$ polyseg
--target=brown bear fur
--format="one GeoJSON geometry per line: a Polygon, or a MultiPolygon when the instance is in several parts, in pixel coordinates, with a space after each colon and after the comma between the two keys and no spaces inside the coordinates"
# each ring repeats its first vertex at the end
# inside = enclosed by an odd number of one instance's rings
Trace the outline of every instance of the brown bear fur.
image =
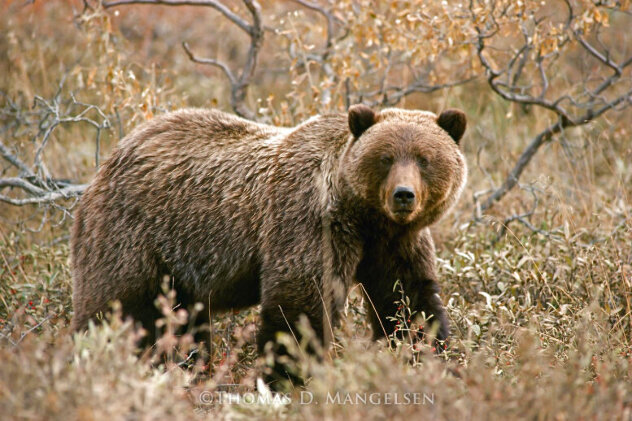
{"type": "Polygon", "coordinates": [[[74,280],[74,327],[81,330],[97,312],[107,311],[110,301],[120,300],[124,313],[143,323],[151,336],[158,313],[153,303],[165,275],[170,276],[183,308],[199,301],[206,306],[202,322],[208,322],[208,305],[213,312],[262,304],[258,343],[261,348],[305,313],[319,337],[327,337],[327,323],[333,323],[349,289],[355,282],[362,282],[381,320],[372,309],[368,310],[376,337],[393,331],[394,325],[387,317],[395,312],[393,284],[399,279],[411,301],[411,307],[439,321],[438,339],[446,339],[449,327],[439,298],[432,240],[428,228],[454,204],[466,181],[466,164],[457,144],[465,128],[465,115],[452,109],[437,116],[431,112],[388,109],[377,112],[358,104],[346,114],[332,114],[315,117],[294,128],[278,128],[249,121],[214,110],[187,109],[164,115],[144,124],[124,139],[99,171],[77,208],[72,235],[72,264],[74,280]]]}

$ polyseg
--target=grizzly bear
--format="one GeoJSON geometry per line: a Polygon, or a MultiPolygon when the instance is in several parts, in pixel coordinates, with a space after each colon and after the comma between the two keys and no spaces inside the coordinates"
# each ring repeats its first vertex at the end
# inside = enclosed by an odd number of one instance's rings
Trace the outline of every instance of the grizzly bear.
{"type": "Polygon", "coordinates": [[[164,277],[168,275],[182,308],[200,301],[205,307],[202,323],[208,323],[209,313],[252,306],[261,303],[261,323],[257,339],[260,350],[281,331],[290,331],[303,313],[320,339],[327,339],[351,286],[362,283],[373,305],[368,311],[375,338],[394,332],[395,324],[389,317],[396,312],[394,282],[399,280],[410,300],[410,306],[438,323],[437,339],[446,339],[450,330],[438,293],[434,246],[428,227],[445,214],[458,198],[466,181],[466,163],[458,144],[467,126],[464,112],[449,109],[438,116],[430,112],[398,109],[375,111],[364,105],[354,105],[345,113],[316,116],[293,128],[280,128],[248,121],[216,110],[187,109],[166,114],[145,123],[121,141],[84,194],[76,211],[71,241],[74,288],[74,327],[81,330],[96,313],[108,310],[109,302],[119,300],[125,313],[141,323],[152,338],[159,313],[154,303],[164,277]]]}

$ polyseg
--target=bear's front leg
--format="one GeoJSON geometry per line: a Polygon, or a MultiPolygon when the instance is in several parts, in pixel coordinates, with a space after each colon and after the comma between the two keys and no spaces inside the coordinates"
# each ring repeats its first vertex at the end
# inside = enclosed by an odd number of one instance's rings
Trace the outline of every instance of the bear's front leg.
{"type": "MultiPolygon", "coordinates": [[[[289,241],[284,242],[278,239],[269,243],[278,246],[265,256],[261,274],[261,325],[257,340],[261,355],[270,345],[275,360],[266,379],[273,389],[283,388],[287,380],[294,384],[300,384],[303,380],[297,371],[292,369],[292,364],[284,364],[283,361],[292,360],[285,346],[277,340],[279,332],[289,333],[292,339],[304,346],[305,341],[301,334],[299,322],[303,315],[309,323],[314,335],[300,354],[320,357],[327,353],[333,338],[333,331],[338,322],[340,310],[343,308],[348,289],[352,283],[361,256],[362,244],[355,236],[345,235],[346,230],[338,223],[324,224],[314,224],[310,226],[318,231],[305,234],[295,230],[289,241]]],[[[276,225],[288,227],[288,223],[276,225]]]]}
{"type": "Polygon", "coordinates": [[[264,269],[262,279],[261,323],[257,337],[257,344],[260,355],[265,355],[269,352],[272,359],[267,362],[264,380],[273,390],[280,391],[288,390],[290,385],[299,386],[303,384],[304,380],[296,357],[308,354],[317,357],[322,346],[324,326],[323,317],[322,292],[319,277],[308,272],[308,276],[302,273],[282,268],[272,267],[264,269]],[[313,331],[313,336],[306,344],[300,322],[303,315],[313,331]],[[291,352],[283,341],[279,341],[279,333],[288,334],[287,339],[294,343],[298,349],[298,354],[291,352]]]}
{"type": "MultiPolygon", "coordinates": [[[[434,346],[438,352],[443,350],[450,333],[449,324],[446,312],[439,297],[439,287],[437,282],[431,279],[400,279],[405,296],[410,300],[409,308],[415,315],[423,313],[427,321],[425,328],[426,333],[436,328],[436,336],[434,346]]],[[[374,339],[392,335],[398,326],[395,319],[397,314],[401,296],[398,289],[393,292],[394,283],[397,279],[393,279],[389,282],[379,283],[368,283],[364,285],[370,300],[368,312],[374,335],[374,339]]]]}
{"type": "Polygon", "coordinates": [[[440,288],[437,281],[428,278],[421,280],[414,280],[410,282],[403,281],[404,287],[404,293],[411,297],[410,305],[412,310],[418,314],[424,312],[429,327],[436,328],[435,347],[437,352],[440,352],[447,347],[446,341],[448,340],[450,332],[447,314],[439,296],[440,288]]]}
{"type": "Polygon", "coordinates": [[[401,290],[394,284],[399,280],[405,296],[408,297],[410,310],[416,314],[424,313],[427,321],[425,328],[426,333],[436,328],[435,347],[437,352],[443,351],[450,333],[447,315],[439,296],[440,289],[436,279],[434,246],[428,230],[424,230],[418,238],[408,243],[403,241],[389,251],[388,243],[378,243],[366,248],[364,258],[357,270],[357,280],[362,283],[370,300],[368,311],[375,339],[392,335],[397,329],[396,317],[401,296],[401,290]]]}

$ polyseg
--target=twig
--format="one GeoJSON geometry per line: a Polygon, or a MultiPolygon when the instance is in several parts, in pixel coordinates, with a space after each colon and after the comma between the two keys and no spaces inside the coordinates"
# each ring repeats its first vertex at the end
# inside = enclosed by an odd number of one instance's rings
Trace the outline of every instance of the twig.
{"type": "Polygon", "coordinates": [[[183,42],[182,45],[190,60],[196,63],[216,66],[221,69],[229,80],[231,85],[237,85],[237,80],[227,65],[219,60],[207,58],[200,58],[196,57],[190,49],[187,42],[183,42]]]}
{"type": "Polygon", "coordinates": [[[537,228],[526,219],[535,214],[539,203],[539,199],[536,193],[536,189],[532,186],[520,186],[522,189],[530,192],[533,198],[533,202],[530,210],[521,214],[515,214],[505,218],[498,233],[496,239],[492,242],[494,243],[498,242],[505,234],[510,224],[515,221],[518,221],[532,231],[543,235],[547,237],[557,235],[557,233],[544,230],[537,228]]]}

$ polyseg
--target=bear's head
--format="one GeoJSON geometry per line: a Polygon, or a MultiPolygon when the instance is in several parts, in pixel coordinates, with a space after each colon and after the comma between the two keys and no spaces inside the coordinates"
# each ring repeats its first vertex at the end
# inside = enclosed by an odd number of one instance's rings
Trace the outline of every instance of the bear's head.
{"type": "Polygon", "coordinates": [[[414,224],[418,226],[430,225],[443,215],[457,200],[465,184],[467,169],[464,157],[459,148],[459,142],[466,128],[466,117],[462,111],[452,109],[443,112],[438,116],[430,112],[398,109],[387,109],[377,112],[366,106],[360,104],[350,107],[348,117],[351,139],[344,154],[342,166],[342,176],[356,198],[360,198],[365,205],[380,212],[393,222],[400,225],[414,224]]]}

